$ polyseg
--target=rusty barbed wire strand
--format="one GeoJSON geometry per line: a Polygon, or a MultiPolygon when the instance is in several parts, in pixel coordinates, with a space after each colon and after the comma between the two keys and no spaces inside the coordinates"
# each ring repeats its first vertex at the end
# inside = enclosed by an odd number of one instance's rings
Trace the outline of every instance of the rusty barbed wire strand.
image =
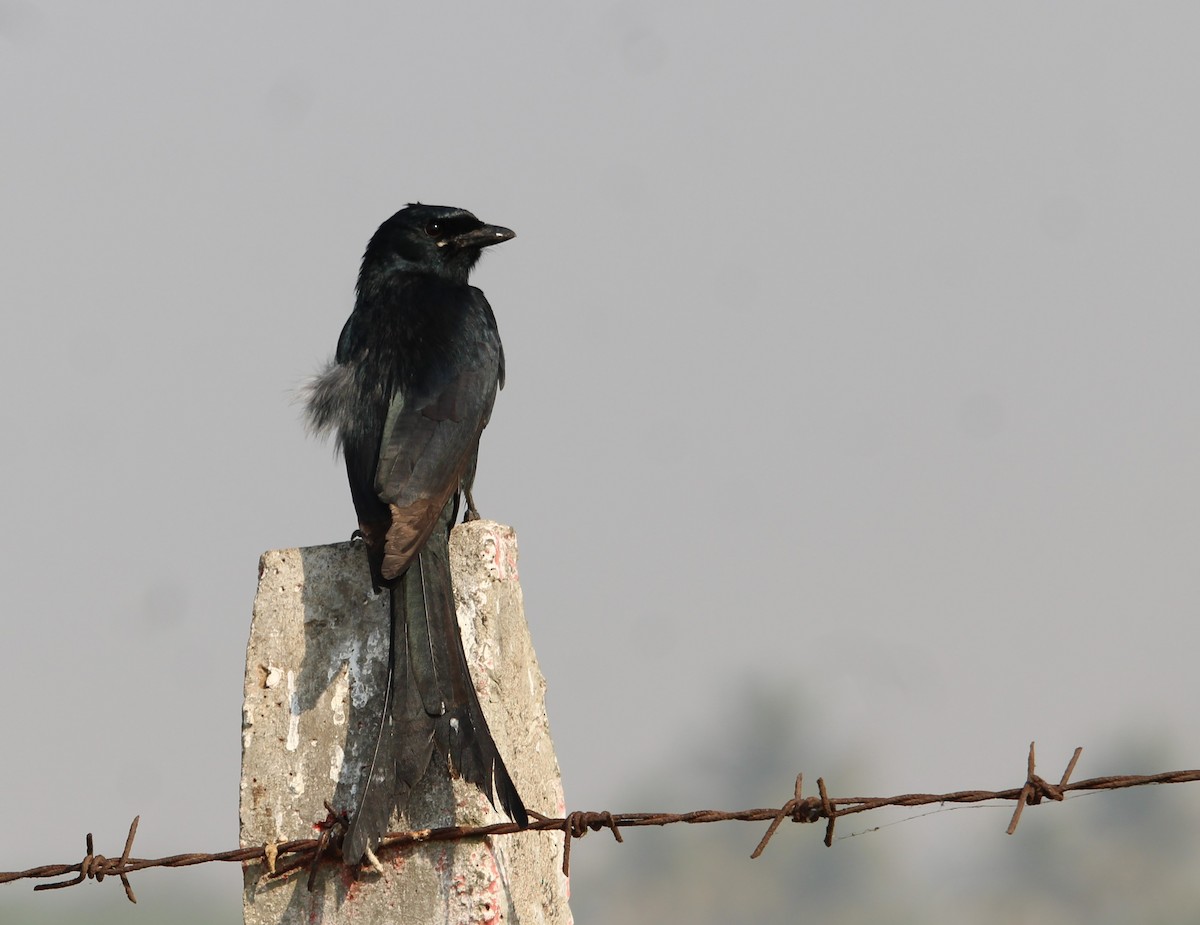
{"type": "MultiPolygon", "coordinates": [[[[684,813],[639,813],[573,812],[560,819],[537,814],[525,830],[510,822],[478,826],[453,826],[387,834],[380,842],[377,854],[413,845],[530,831],[562,831],[564,839],[563,873],[569,876],[570,844],[590,832],[609,828],[617,842],[623,842],[622,828],[737,821],[770,823],[750,857],[758,858],[785,819],[804,824],[826,819],[825,845],[832,846],[835,820],[888,806],[909,807],[948,803],[971,804],[995,801],[1016,801],[1016,807],[1006,833],[1014,834],[1024,806],[1040,804],[1044,798],[1061,802],[1069,792],[1120,790],[1143,786],[1200,781],[1200,770],[1181,770],[1148,775],[1116,775],[1069,782],[1083,748],[1076,749],[1057,786],[1036,775],[1034,743],[1030,744],[1025,781],[1020,787],[1000,791],[970,790],[937,794],[911,793],[887,797],[829,797],[824,779],[818,778],[818,796],[802,797],[803,774],[797,776],[793,796],[782,807],[729,811],[701,810],[684,813]]],[[[12,872],[0,872],[0,884],[26,879],[49,879],[75,875],[69,879],[34,885],[34,891],[61,889],[91,879],[101,882],[107,875],[119,878],[131,903],[137,901],[126,875],[135,871],[159,867],[179,868],[214,862],[262,863],[265,878],[279,879],[307,869],[310,890],[322,859],[336,848],[347,823],[345,812],[338,813],[326,802],[327,817],[313,824],[319,837],[242,848],[218,853],[187,853],[149,860],[129,856],[141,817],[133,819],[121,857],[112,859],[94,853],[93,833],[86,834],[86,855],[76,864],[53,864],[12,872]]]]}

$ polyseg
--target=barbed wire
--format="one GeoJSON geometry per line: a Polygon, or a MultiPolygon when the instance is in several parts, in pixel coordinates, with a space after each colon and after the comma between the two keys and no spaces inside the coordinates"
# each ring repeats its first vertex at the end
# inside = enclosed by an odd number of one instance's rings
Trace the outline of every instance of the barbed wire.
{"type": "MultiPolygon", "coordinates": [[[[564,842],[562,871],[569,876],[572,841],[592,831],[610,830],[617,842],[624,842],[621,829],[682,823],[697,824],[733,821],[770,823],[750,857],[759,858],[784,820],[807,824],[826,820],[824,844],[831,847],[837,819],[889,806],[912,807],[936,804],[973,804],[994,801],[1015,801],[1016,805],[1006,834],[1014,834],[1025,806],[1040,804],[1044,799],[1062,801],[1068,792],[1119,790],[1151,785],[1200,781],[1200,770],[1171,771],[1150,775],[1105,776],[1069,783],[1083,748],[1076,748],[1058,784],[1051,784],[1035,772],[1035,743],[1030,743],[1026,778],[1022,786],[1000,791],[970,790],[937,794],[911,793],[887,797],[829,797],[823,777],[817,780],[817,795],[802,796],[803,775],[797,775],[793,796],[781,807],[731,811],[701,810],[684,813],[641,813],[573,812],[559,819],[532,813],[534,818],[524,830],[511,821],[479,826],[454,826],[390,833],[383,838],[375,854],[369,853],[369,864],[378,865],[375,855],[419,844],[516,833],[524,831],[562,831],[564,842]]],[[[310,890],[322,859],[341,865],[340,844],[348,818],[326,803],[327,817],[313,824],[319,837],[242,848],[218,853],[188,853],[153,859],[133,858],[130,854],[141,816],[133,818],[121,857],[111,858],[95,854],[92,832],[86,835],[86,853],[82,861],[72,864],[53,864],[12,872],[0,872],[0,884],[26,879],[50,879],[75,874],[69,879],[34,885],[35,891],[65,888],[92,879],[101,882],[110,875],[119,878],[130,901],[137,903],[127,875],[135,871],[159,867],[176,868],[216,862],[263,863],[267,879],[283,878],[307,869],[310,890]]]]}

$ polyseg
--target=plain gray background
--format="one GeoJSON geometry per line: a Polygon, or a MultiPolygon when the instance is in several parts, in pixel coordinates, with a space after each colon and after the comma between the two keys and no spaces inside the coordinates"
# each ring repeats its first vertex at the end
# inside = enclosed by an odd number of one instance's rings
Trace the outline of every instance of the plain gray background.
{"type": "MultiPolygon", "coordinates": [[[[88,830],[102,853],[119,854],[131,816],[141,812],[140,857],[236,846],[242,661],[260,551],[347,539],[355,521],[339,460],[304,432],[295,392],[330,354],[351,304],[358,259],[374,227],[409,200],[464,206],[520,235],[487,255],[475,275],[499,316],[510,376],[483,442],[477,497],[485,515],[517,527],[528,616],[549,686],[549,708],[571,809],[736,809],[782,803],[798,770],[842,796],[1019,785],[1030,739],[1054,780],[1077,743],[1087,746],[1076,777],[1195,766],[1200,434],[1200,178],[1200,8],[1188,3],[351,3],[0,2],[0,261],[4,556],[0,560],[2,870],[78,860],[88,830]]],[[[1037,809],[1006,839],[1007,809],[947,813],[866,833],[886,817],[849,821],[831,852],[816,829],[784,828],[763,861],[747,860],[761,829],[743,825],[592,836],[574,851],[573,904],[580,922],[797,920],[930,921],[1120,921],[1194,914],[1200,789],[1187,785],[1037,809]]],[[[239,871],[211,867],[135,874],[136,908],[113,882],[30,898],[28,882],[0,887],[2,921],[236,922],[239,871]]]]}

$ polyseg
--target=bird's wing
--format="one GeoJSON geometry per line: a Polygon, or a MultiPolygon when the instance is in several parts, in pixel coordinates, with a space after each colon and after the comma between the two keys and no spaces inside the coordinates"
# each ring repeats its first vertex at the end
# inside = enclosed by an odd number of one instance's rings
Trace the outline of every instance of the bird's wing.
{"type": "Polygon", "coordinates": [[[426,542],[445,504],[458,489],[463,473],[477,451],[479,437],[495,400],[499,373],[498,342],[480,345],[468,364],[433,387],[406,399],[397,393],[390,404],[383,430],[374,487],[380,500],[389,505],[392,516],[384,543],[381,576],[389,581],[401,575],[426,542]]]}

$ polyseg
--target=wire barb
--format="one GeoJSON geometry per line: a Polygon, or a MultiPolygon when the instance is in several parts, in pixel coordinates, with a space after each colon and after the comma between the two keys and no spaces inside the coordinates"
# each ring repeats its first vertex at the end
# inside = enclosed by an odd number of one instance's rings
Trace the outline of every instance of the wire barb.
{"type": "Polygon", "coordinates": [[[1006,833],[1010,835],[1014,834],[1025,806],[1040,804],[1043,798],[1061,802],[1064,798],[1064,788],[1082,752],[1082,747],[1077,747],[1063,775],[1059,785],[1052,785],[1035,773],[1035,742],[1031,742],[1028,756],[1026,781],[1019,793],[1013,815],[1006,833]]]}
{"type": "MultiPolygon", "coordinates": [[[[610,828],[617,843],[623,843],[624,840],[620,832],[616,820],[610,812],[587,812],[579,811],[568,814],[563,821],[564,842],[562,870],[565,877],[570,877],[570,862],[571,844],[574,839],[581,839],[589,831],[598,831],[603,828],[610,828]]],[[[556,822],[559,820],[548,820],[542,816],[540,821],[549,822],[556,822]]]]}
{"type": "MultiPolygon", "coordinates": [[[[825,782],[823,778],[818,778],[818,786],[822,807],[822,811],[827,819],[827,823],[824,843],[826,847],[831,847],[833,840],[835,822],[837,814],[829,797],[826,788],[825,782]]],[[[809,821],[815,821],[818,816],[809,821]]]]}
{"type": "Polygon", "coordinates": [[[803,776],[802,772],[796,778],[793,797],[777,812],[767,830],[750,856],[752,860],[758,858],[764,851],[768,843],[784,820],[790,816],[795,823],[812,823],[822,817],[823,811],[828,812],[829,818],[829,826],[827,838],[832,831],[833,817],[832,810],[828,808],[828,798],[825,792],[823,779],[819,779],[821,802],[817,803],[813,798],[802,798],[803,776]]]}
{"type": "Polygon", "coordinates": [[[108,875],[118,876],[131,903],[136,903],[136,897],[126,874],[126,867],[141,816],[136,816],[131,824],[122,855],[119,859],[111,860],[101,855],[95,855],[93,834],[88,832],[85,839],[87,853],[81,863],[73,868],[79,871],[77,876],[69,880],[35,885],[33,890],[38,891],[58,889],[76,885],[87,879],[94,879],[100,883],[108,875]]]}

